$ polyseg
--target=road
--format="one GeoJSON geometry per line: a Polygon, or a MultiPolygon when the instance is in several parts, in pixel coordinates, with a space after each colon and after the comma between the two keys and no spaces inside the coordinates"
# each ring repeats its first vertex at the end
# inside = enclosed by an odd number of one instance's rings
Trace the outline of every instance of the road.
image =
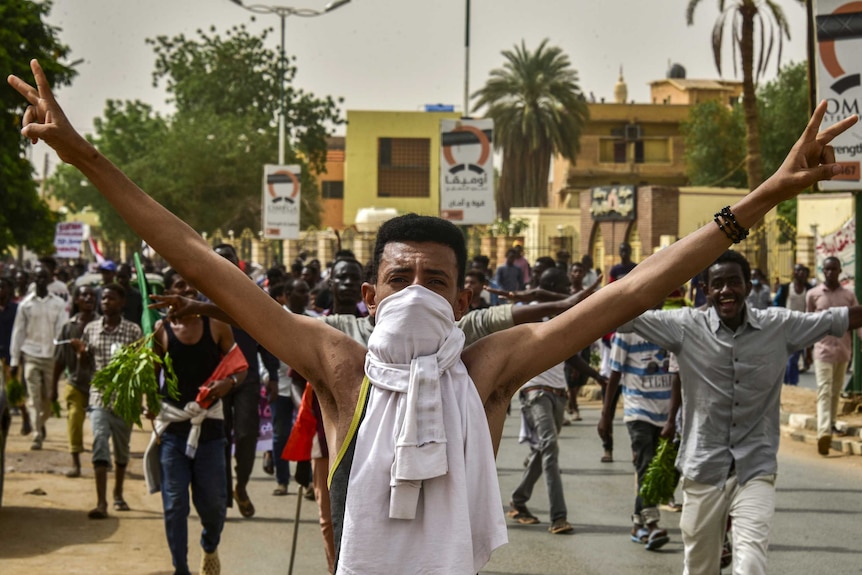
{"type": "MultiPolygon", "coordinates": [[[[163,534],[159,497],[146,495],[137,460],[133,460],[126,498],[133,510],[96,523],[86,519],[86,511],[93,506],[93,482],[91,469],[81,479],[68,479],[58,474],[67,463],[62,421],[51,420],[44,452],[29,452],[24,438],[12,436],[4,507],[0,512],[0,573],[6,575],[54,573],[171,574],[170,561],[163,534]],[[38,487],[47,495],[26,495],[38,487]]],[[[678,527],[679,514],[664,513],[663,523],[673,539],[661,552],[652,553],[629,541],[628,531],[634,490],[632,466],[624,460],[629,436],[618,418],[615,427],[617,463],[600,464],[601,446],[594,429],[599,413],[594,405],[582,410],[584,421],[563,429],[561,440],[561,468],[574,535],[547,534],[548,504],[543,481],[538,483],[529,508],[544,521],[536,526],[510,525],[508,545],[497,551],[482,573],[515,575],[552,574],[664,574],[681,572],[682,550],[678,527]]],[[[858,532],[862,510],[862,457],[836,455],[822,459],[810,445],[784,441],[781,448],[776,517],[769,557],[771,573],[862,573],[858,532]]],[[[288,497],[273,497],[274,480],[263,473],[257,463],[249,490],[259,512],[251,521],[240,518],[236,510],[229,510],[220,550],[224,574],[287,574],[296,501],[294,484],[288,497]]],[[[327,572],[317,529],[316,506],[304,500],[299,527],[299,545],[294,573],[301,575],[327,572]]],[[[517,417],[508,418],[498,461],[503,504],[518,481],[527,449],[517,443],[517,417]]],[[[190,519],[190,564],[194,567],[201,556],[196,542],[199,529],[194,514],[190,519]]],[[[132,449],[139,456],[148,434],[136,431],[132,449]]]]}

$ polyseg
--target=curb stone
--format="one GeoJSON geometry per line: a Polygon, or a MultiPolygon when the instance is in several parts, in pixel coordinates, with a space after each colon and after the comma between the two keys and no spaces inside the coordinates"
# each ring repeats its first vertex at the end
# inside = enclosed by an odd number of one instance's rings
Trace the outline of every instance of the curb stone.
{"type": "MultiPolygon", "coordinates": [[[[780,415],[781,431],[782,435],[792,440],[817,446],[816,428],[816,417],[805,414],[793,414],[782,411],[780,415]]],[[[835,424],[838,429],[848,434],[844,437],[832,437],[831,449],[848,455],[857,455],[862,456],[862,429],[850,426],[845,422],[840,421],[835,424]]]]}

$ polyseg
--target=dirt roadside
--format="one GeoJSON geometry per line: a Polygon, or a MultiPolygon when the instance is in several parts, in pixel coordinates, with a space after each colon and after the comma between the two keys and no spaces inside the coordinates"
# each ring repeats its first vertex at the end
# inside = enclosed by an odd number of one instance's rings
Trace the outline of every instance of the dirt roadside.
{"type": "MultiPolygon", "coordinates": [[[[41,451],[29,451],[30,439],[19,434],[20,418],[14,418],[7,444],[5,484],[3,506],[0,510],[0,570],[4,575],[53,573],[158,574],[173,572],[164,537],[160,497],[146,494],[141,467],[143,452],[149,440],[149,433],[137,429],[132,436],[132,454],[124,496],[132,510],[120,513],[109,510],[109,519],[96,521],[87,518],[87,513],[96,503],[95,486],[89,453],[82,454],[83,473],[80,478],[69,479],[63,475],[71,466],[66,440],[65,419],[50,419],[47,424],[47,439],[41,451]]],[[[85,445],[92,445],[89,426],[85,424],[85,445]]],[[[113,484],[112,474],[109,478],[109,501],[113,484]]]]}

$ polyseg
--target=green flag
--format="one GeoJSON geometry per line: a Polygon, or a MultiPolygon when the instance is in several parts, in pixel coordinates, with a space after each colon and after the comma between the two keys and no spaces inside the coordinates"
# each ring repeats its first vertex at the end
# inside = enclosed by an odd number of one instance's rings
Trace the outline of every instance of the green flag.
{"type": "MultiPolygon", "coordinates": [[[[160,319],[159,313],[155,310],[147,308],[151,301],[149,298],[148,284],[141,262],[139,253],[134,253],[134,261],[137,277],[138,285],[142,300],[143,310],[141,321],[141,325],[144,336],[147,336],[153,332],[156,321],[160,319]]],[[[152,340],[150,344],[152,347],[152,340]]]]}

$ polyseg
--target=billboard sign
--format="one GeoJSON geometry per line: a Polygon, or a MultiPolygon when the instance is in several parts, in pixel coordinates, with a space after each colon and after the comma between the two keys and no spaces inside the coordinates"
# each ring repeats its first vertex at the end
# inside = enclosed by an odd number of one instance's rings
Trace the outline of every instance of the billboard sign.
{"type": "Polygon", "coordinates": [[[491,146],[493,139],[493,120],[441,120],[440,185],[440,216],[457,224],[491,224],[496,216],[496,206],[494,198],[494,184],[493,157],[491,146]]]}
{"type": "Polygon", "coordinates": [[[284,166],[267,164],[264,168],[264,175],[262,199],[262,228],[265,239],[298,239],[300,228],[300,209],[301,191],[300,180],[301,168],[297,165],[284,166]]]}
{"type": "MultiPolygon", "coordinates": [[[[854,114],[860,114],[860,97],[862,93],[862,83],[859,76],[862,71],[862,1],[832,0],[817,0],[815,6],[817,53],[816,72],[818,101],[827,100],[827,109],[823,124],[826,127],[854,114]]],[[[845,173],[829,181],[819,182],[820,190],[859,190],[862,185],[860,181],[860,162],[862,158],[862,126],[858,123],[832,141],[837,161],[845,167],[845,173]]]]}

